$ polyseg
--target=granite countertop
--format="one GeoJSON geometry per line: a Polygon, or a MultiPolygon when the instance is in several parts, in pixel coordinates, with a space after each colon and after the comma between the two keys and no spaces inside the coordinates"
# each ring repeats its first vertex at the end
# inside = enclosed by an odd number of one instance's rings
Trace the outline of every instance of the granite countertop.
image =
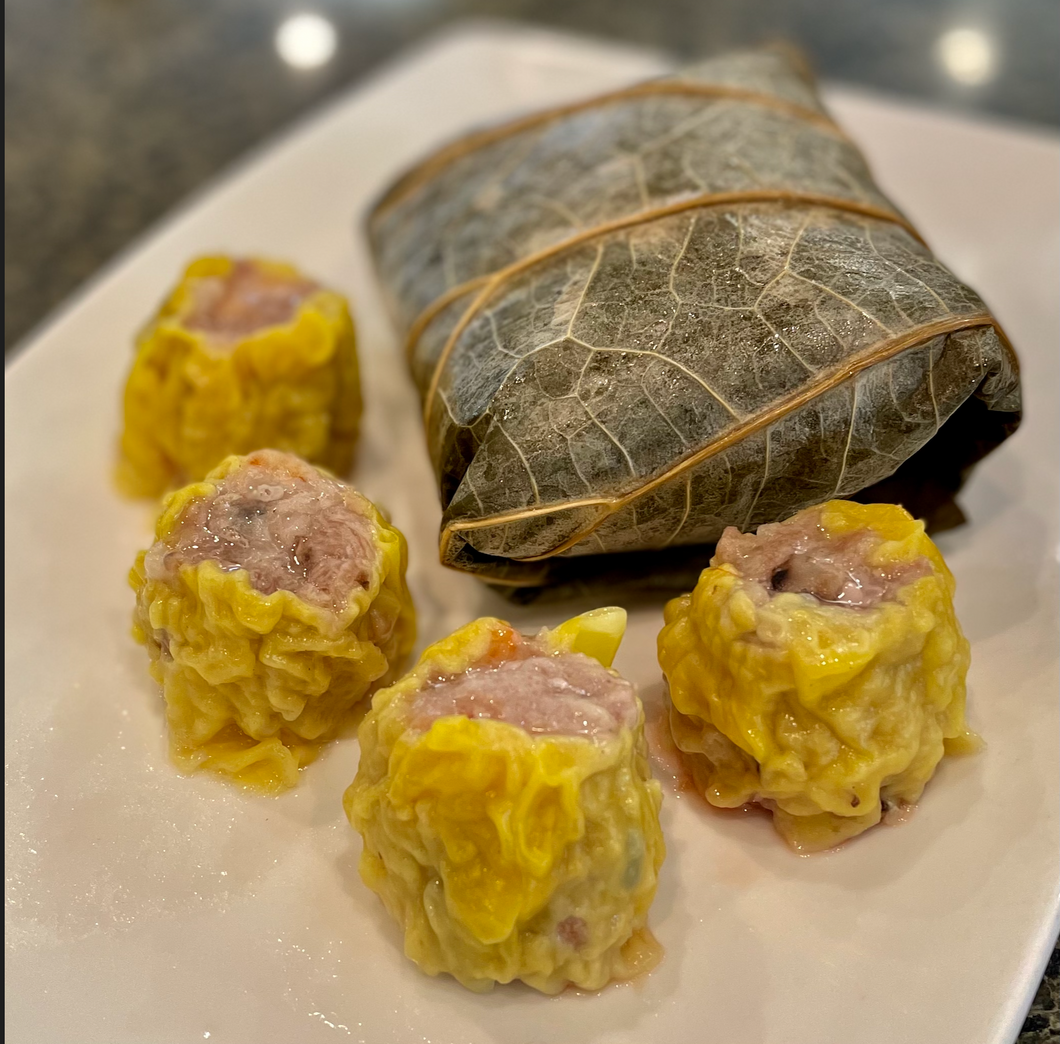
{"type": "Polygon", "coordinates": [[[277,27],[292,10],[292,0],[216,0],[204,5],[175,0],[8,0],[6,7],[6,178],[5,345],[7,349],[118,250],[203,182],[263,138],[424,35],[459,17],[509,17],[581,32],[607,35],[693,57],[777,38],[793,39],[808,53],[823,78],[860,84],[969,113],[985,113],[1054,128],[1060,125],[1060,23],[1055,0],[734,0],[389,0],[317,0],[313,6],[335,26],[338,42],[332,59],[314,68],[294,68],[279,59],[274,42],[277,27]],[[949,45],[950,73],[939,59],[949,45]]]}
{"type": "MultiPolygon", "coordinates": [[[[62,300],[126,244],[237,156],[338,89],[345,87],[412,42],[460,17],[506,18],[616,38],[693,57],[782,37],[796,41],[810,56],[822,78],[858,84],[957,111],[1006,118],[1052,130],[1060,126],[1060,19],[1056,0],[765,0],[405,0],[317,0],[310,6],[335,28],[333,55],[311,68],[280,60],[276,29],[299,6],[288,0],[218,0],[193,5],[184,0],[8,0],[6,7],[6,170],[5,351],[9,351],[62,300]]],[[[1060,950],[1054,952],[1019,1044],[1060,1040],[1060,950]]]]}

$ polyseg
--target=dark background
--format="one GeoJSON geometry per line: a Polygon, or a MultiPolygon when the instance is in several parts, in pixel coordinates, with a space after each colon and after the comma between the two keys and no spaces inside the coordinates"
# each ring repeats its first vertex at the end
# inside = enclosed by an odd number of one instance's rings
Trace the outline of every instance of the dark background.
{"type": "MultiPolygon", "coordinates": [[[[509,19],[620,39],[691,58],[782,37],[804,48],[823,79],[844,81],[967,114],[1019,121],[1054,131],[1060,126],[1060,0],[6,0],[5,347],[7,351],[77,286],[139,233],[245,150],[419,38],[461,18],[509,19]],[[314,69],[294,69],[279,57],[274,41],[278,25],[301,10],[323,15],[337,30],[337,47],[330,61],[314,69]],[[979,46],[954,73],[939,55],[943,35],[955,29],[974,29],[979,46]]],[[[1019,1044],[1060,1041],[1057,1000],[1060,957],[1055,952],[1019,1044]]]]}
{"type": "Polygon", "coordinates": [[[115,252],[197,186],[257,142],[331,93],[348,85],[410,43],[461,17],[507,18],[626,40],[686,56],[700,56],[769,39],[788,38],[803,46],[823,78],[859,84],[931,104],[1056,128],[1060,123],[1060,0],[6,0],[5,345],[8,349],[115,252]],[[313,10],[331,20],[339,36],[333,59],[316,69],[293,69],[280,59],[273,42],[277,27],[290,13],[313,10]],[[994,55],[992,73],[978,83],[961,83],[945,70],[936,53],[941,34],[961,26],[982,32],[994,55]]]}

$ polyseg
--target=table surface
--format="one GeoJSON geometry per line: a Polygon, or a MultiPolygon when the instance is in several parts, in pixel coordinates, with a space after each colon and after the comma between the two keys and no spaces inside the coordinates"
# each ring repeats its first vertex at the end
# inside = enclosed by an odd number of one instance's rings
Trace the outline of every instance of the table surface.
{"type": "MultiPolygon", "coordinates": [[[[1060,7],[1055,0],[848,0],[527,0],[317,0],[305,5],[281,0],[7,0],[5,55],[5,350],[8,354],[52,309],[141,232],[247,150],[416,41],[462,18],[512,19],[623,40],[692,58],[776,39],[792,40],[805,50],[822,78],[855,84],[949,110],[1011,120],[1053,131],[1060,127],[1060,7]],[[324,20],[298,34],[277,35],[295,11],[313,11],[324,20]]],[[[1060,948],[1054,953],[1019,1042],[1037,1044],[1060,1039],[1060,948]]]]}

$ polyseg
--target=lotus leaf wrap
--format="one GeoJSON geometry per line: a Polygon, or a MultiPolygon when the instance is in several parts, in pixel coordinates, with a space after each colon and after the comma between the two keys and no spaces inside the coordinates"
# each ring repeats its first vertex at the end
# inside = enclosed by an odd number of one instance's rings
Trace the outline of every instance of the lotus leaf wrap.
{"type": "Polygon", "coordinates": [[[1015,430],[1020,412],[1018,365],[1012,349],[981,299],[938,261],[907,220],[875,186],[862,154],[824,110],[800,61],[780,50],[720,57],[676,74],[471,135],[437,152],[394,184],[370,214],[369,229],[376,265],[397,325],[406,332],[410,368],[422,396],[427,438],[444,511],[439,550],[444,563],[496,582],[546,584],[592,555],[714,543],[728,524],[746,530],[833,498],[897,501],[938,528],[961,517],[952,499],[971,466],[1015,430]]]}

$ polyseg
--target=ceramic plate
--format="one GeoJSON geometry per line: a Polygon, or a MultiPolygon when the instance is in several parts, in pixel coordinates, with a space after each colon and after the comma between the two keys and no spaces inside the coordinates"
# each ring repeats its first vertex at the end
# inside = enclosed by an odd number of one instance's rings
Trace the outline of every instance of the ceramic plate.
{"type": "MultiPolygon", "coordinates": [[[[1058,351],[1058,155],[1056,139],[835,90],[827,94],[837,116],[867,151],[881,181],[958,274],[982,291],[1023,357],[1027,409],[1025,427],[977,470],[962,499],[971,523],[940,541],[959,582],[958,611],[973,645],[969,720],[989,741],[983,755],[944,764],[909,823],[877,830],[831,854],[800,859],[781,844],[765,817],[721,815],[669,789],[662,814],[669,850],[650,922],[667,956],[646,980],[593,995],[541,996],[518,985],[475,996],[447,978],[428,979],[402,956],[399,934],[354,871],[360,848],[339,807],[358,760],[356,740],[340,741],[306,771],[298,789],[276,800],[247,796],[210,778],[179,778],[166,759],[161,702],[130,634],[129,564],[150,538],[151,508],[120,500],[110,482],[121,392],[133,335],[191,256],[216,250],[283,256],[353,297],[368,404],[355,480],[408,534],[422,645],[479,614],[502,614],[529,630],[590,607],[580,602],[514,608],[473,580],[436,565],[438,511],[414,396],[372,277],[359,223],[370,200],[396,172],[442,140],[484,121],[614,87],[662,68],[653,55],[541,33],[478,26],[435,39],[250,158],[121,257],[29,342],[6,374],[7,1028],[11,1042],[271,1044],[275,1042],[629,1042],[990,1044],[1014,1038],[1056,933],[1058,866],[1058,351]]],[[[649,707],[662,693],[654,651],[662,601],[635,605],[617,666],[640,686],[649,707]]]]}

